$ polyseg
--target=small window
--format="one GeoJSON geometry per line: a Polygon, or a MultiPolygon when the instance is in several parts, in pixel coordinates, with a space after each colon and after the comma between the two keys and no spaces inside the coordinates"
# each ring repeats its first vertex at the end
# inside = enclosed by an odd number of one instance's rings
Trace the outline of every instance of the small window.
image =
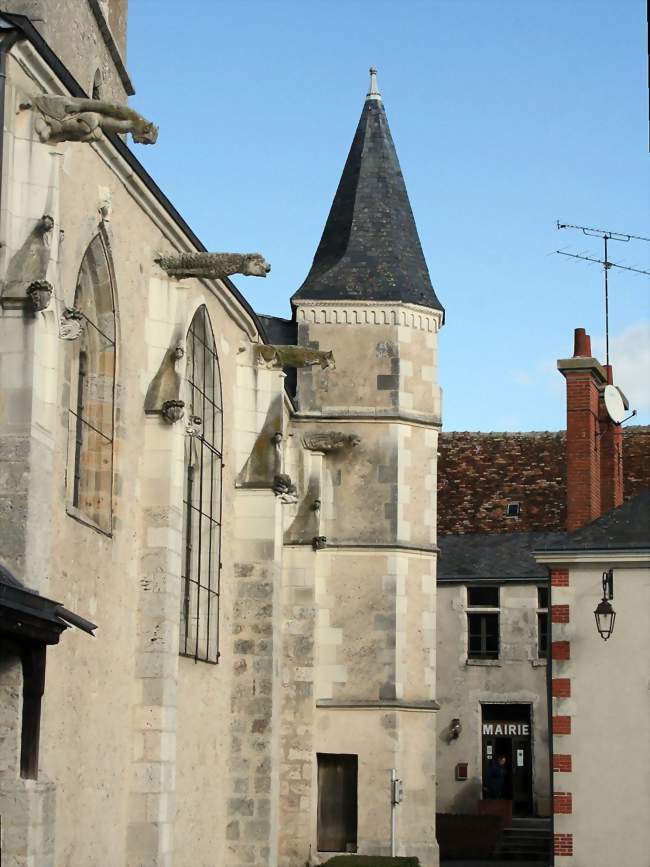
{"type": "Polygon", "coordinates": [[[486,607],[499,608],[499,587],[491,586],[489,587],[467,587],[468,608],[479,607],[486,607]]]}
{"type": "Polygon", "coordinates": [[[499,659],[499,613],[475,613],[469,612],[468,617],[468,657],[472,659],[499,659]]]}
{"type": "Polygon", "coordinates": [[[319,753],[317,757],[318,767],[318,812],[317,841],[318,851],[357,853],[357,799],[358,757],[354,755],[324,754],[319,753]]]}
{"type": "Polygon", "coordinates": [[[517,502],[512,502],[507,504],[506,509],[506,517],[519,517],[520,513],[520,504],[517,502]]]}
{"type": "Polygon", "coordinates": [[[499,586],[476,586],[467,588],[468,646],[468,659],[499,659],[499,586]],[[486,609],[497,609],[491,611],[486,609]]]}
{"type": "Polygon", "coordinates": [[[548,652],[548,608],[549,594],[548,587],[538,587],[538,607],[537,616],[538,638],[538,659],[547,658],[548,652]]]}

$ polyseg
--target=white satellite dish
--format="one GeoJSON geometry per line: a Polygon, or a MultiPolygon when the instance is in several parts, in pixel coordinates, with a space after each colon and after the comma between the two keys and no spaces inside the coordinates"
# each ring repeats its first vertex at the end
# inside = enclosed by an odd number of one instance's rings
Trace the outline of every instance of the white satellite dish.
{"type": "Polygon", "coordinates": [[[622,422],[625,417],[625,408],[623,400],[619,391],[614,385],[607,385],[604,390],[604,401],[606,409],[611,420],[616,423],[622,422]]]}

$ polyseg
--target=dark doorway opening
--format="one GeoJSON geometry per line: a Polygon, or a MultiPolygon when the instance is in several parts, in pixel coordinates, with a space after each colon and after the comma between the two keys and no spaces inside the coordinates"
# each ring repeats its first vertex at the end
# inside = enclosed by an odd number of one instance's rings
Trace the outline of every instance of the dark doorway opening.
{"type": "Polygon", "coordinates": [[[358,757],[354,755],[328,754],[318,753],[318,815],[317,842],[318,850],[324,852],[357,852],[357,797],[358,757]]]}
{"type": "Polygon", "coordinates": [[[511,800],[514,816],[531,816],[533,812],[532,779],[532,742],[531,709],[529,704],[482,704],[483,798],[511,800]]]}

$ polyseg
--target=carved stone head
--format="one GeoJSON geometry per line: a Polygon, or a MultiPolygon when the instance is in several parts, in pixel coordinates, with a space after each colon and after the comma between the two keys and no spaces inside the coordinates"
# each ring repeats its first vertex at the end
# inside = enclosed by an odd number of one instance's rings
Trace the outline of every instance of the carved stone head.
{"type": "Polygon", "coordinates": [[[245,255],[240,271],[241,275],[250,276],[264,277],[271,271],[271,266],[264,258],[261,254],[254,253],[245,255]]]}
{"type": "Polygon", "coordinates": [[[134,142],[145,144],[152,144],[157,141],[158,133],[158,127],[151,122],[147,122],[139,129],[132,129],[131,134],[134,142]]]}

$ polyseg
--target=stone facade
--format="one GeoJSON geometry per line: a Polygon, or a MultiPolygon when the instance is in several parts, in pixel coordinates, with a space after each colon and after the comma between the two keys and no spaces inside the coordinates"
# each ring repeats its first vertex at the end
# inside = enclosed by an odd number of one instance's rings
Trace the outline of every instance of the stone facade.
{"type": "MultiPolygon", "coordinates": [[[[96,70],[101,69],[105,99],[123,100],[128,89],[116,50],[123,53],[125,3],[12,3],[11,12],[31,15],[3,33],[5,56],[0,273],[0,556],[21,580],[98,623],[95,641],[72,634],[49,654],[42,718],[39,780],[22,780],[15,759],[17,726],[3,726],[0,801],[2,816],[20,813],[21,834],[13,837],[12,867],[211,867],[215,864],[283,867],[322,862],[332,854],[318,851],[318,753],[356,755],[360,806],[354,846],[363,854],[390,851],[390,768],[396,768],[406,788],[398,819],[398,852],[420,856],[423,867],[437,865],[435,830],[435,650],[437,438],[441,422],[436,346],[443,311],[396,301],[295,305],[298,350],[327,358],[327,363],[299,370],[295,400],[289,395],[283,370],[258,363],[264,333],[258,319],[227,278],[170,277],[156,262],[161,250],[192,256],[206,251],[118,137],[107,135],[92,141],[43,142],[35,129],[35,113],[19,108],[40,94],[90,96],[96,70]],[[218,480],[208,512],[191,488],[199,448],[206,449],[208,416],[190,413],[192,330],[199,312],[215,335],[211,378],[220,381],[219,423],[208,460],[218,480]],[[37,307],[28,296],[27,259],[53,289],[49,302],[37,307]],[[212,630],[212,656],[187,651],[189,620],[198,644],[212,630]],[[208,575],[188,572],[201,542],[210,546],[208,575]],[[189,607],[203,592],[209,578],[207,615],[189,607]],[[60,59],[44,51],[43,36],[60,59]],[[90,303],[75,309],[85,291],[90,303]]],[[[16,721],[20,714],[20,676],[3,654],[0,687],[16,721]]]]}

